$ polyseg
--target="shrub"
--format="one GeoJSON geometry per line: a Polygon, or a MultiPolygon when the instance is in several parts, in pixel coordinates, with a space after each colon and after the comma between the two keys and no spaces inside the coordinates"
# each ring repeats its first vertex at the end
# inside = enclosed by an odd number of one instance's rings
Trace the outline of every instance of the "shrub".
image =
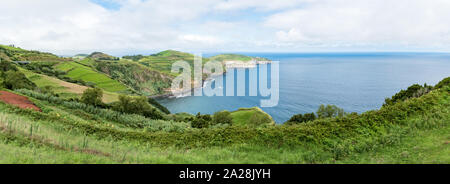
{"type": "Polygon", "coordinates": [[[199,112],[193,120],[192,119],[191,126],[194,128],[208,128],[210,126],[212,119],[210,115],[201,115],[199,112]]]}
{"type": "MultiPolygon", "coordinates": [[[[424,86],[422,86],[418,84],[415,84],[407,88],[407,90],[402,90],[390,98],[388,98],[385,100],[385,104],[382,106],[391,105],[400,101],[404,101],[410,98],[416,98],[424,95],[425,94],[426,94],[432,90],[432,86],[428,86],[426,83],[424,86]]],[[[442,85],[446,82],[444,81],[441,85],[442,85]]]]}
{"type": "Polygon", "coordinates": [[[258,111],[259,112],[255,112],[251,117],[249,121],[249,126],[258,127],[264,125],[270,124],[271,123],[271,119],[268,118],[266,114],[263,113],[258,111]]]}
{"type": "Polygon", "coordinates": [[[293,116],[290,120],[288,120],[287,124],[297,124],[306,122],[313,121],[316,119],[316,115],[313,113],[309,113],[302,115],[303,114],[298,114],[293,116]]]}
{"type": "Polygon", "coordinates": [[[124,113],[135,114],[143,115],[144,116],[153,119],[163,119],[164,117],[153,107],[147,102],[147,98],[145,97],[135,97],[135,98],[123,95],[119,96],[119,101],[113,104],[113,109],[116,111],[124,113]]]}
{"type": "Polygon", "coordinates": [[[318,118],[326,118],[339,117],[343,117],[345,115],[345,111],[342,109],[334,105],[330,105],[324,106],[326,105],[321,105],[317,111],[317,114],[318,118]]]}
{"type": "Polygon", "coordinates": [[[231,125],[232,123],[232,121],[231,112],[227,111],[222,111],[220,112],[216,112],[213,116],[212,121],[212,125],[225,124],[231,125]]]}
{"type": "Polygon", "coordinates": [[[171,114],[171,112],[165,107],[159,103],[154,99],[150,98],[148,98],[148,103],[149,103],[163,112],[167,114],[171,114]]]}
{"type": "Polygon", "coordinates": [[[103,95],[103,91],[101,89],[97,88],[89,88],[84,91],[82,96],[81,98],[81,102],[86,104],[96,106],[96,107],[104,105],[103,104],[102,99],[103,95]]]}
{"type": "Polygon", "coordinates": [[[123,125],[128,127],[135,128],[144,128],[148,131],[159,130],[170,131],[174,131],[178,132],[183,131],[189,127],[188,123],[180,122],[157,120],[152,120],[141,115],[133,114],[128,114],[100,107],[96,107],[75,101],[68,101],[61,98],[56,97],[49,94],[43,94],[38,92],[25,89],[19,89],[15,91],[21,94],[57,105],[60,105],[70,109],[81,110],[87,113],[92,114],[97,116],[123,125]]]}
{"type": "Polygon", "coordinates": [[[450,77],[448,77],[444,79],[437,84],[434,88],[439,89],[439,88],[443,88],[445,86],[450,86],[450,77]]]}
{"type": "Polygon", "coordinates": [[[22,72],[10,70],[10,71],[5,72],[2,76],[3,80],[3,85],[5,88],[12,89],[32,89],[36,88],[36,85],[28,79],[26,77],[22,72]]]}

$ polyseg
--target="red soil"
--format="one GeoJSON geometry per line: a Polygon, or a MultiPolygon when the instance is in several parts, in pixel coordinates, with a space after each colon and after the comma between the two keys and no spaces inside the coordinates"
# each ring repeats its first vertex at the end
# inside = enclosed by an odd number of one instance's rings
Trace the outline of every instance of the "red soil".
{"type": "Polygon", "coordinates": [[[37,111],[41,111],[41,109],[36,106],[26,97],[15,94],[10,92],[4,91],[0,91],[0,101],[2,101],[8,104],[16,106],[23,109],[32,109],[37,111]]]}

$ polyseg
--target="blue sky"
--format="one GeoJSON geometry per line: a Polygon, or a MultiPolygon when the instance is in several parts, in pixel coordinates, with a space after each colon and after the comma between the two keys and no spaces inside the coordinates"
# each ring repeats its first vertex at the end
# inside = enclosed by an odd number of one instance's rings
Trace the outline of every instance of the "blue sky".
{"type": "Polygon", "coordinates": [[[27,49],[42,50],[64,55],[102,51],[116,55],[131,54],[146,54],[168,49],[173,49],[197,53],[204,52],[315,52],[366,51],[403,51],[448,52],[450,47],[450,0],[357,0],[222,0],[192,0],[188,1],[172,0],[41,0],[37,1],[23,0],[3,0],[0,9],[0,44],[14,44],[27,49]]]}
{"type": "Polygon", "coordinates": [[[117,2],[112,0],[90,0],[91,2],[99,5],[109,10],[119,10],[121,7],[120,3],[117,2]]]}

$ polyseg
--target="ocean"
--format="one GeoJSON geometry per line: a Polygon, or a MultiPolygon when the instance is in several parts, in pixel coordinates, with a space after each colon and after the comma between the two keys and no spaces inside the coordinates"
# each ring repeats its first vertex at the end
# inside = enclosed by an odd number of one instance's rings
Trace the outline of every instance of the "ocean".
{"type": "MultiPolygon", "coordinates": [[[[239,53],[244,55],[264,57],[274,61],[279,61],[279,101],[277,106],[273,107],[261,108],[273,117],[277,123],[283,123],[295,114],[315,112],[321,104],[329,104],[336,105],[348,112],[356,112],[360,113],[370,110],[379,109],[384,102],[385,98],[389,97],[413,84],[425,84],[434,85],[444,78],[450,76],[450,53],[239,53]]],[[[260,106],[260,100],[269,97],[255,96],[249,96],[248,91],[249,70],[258,70],[254,69],[236,69],[246,71],[247,96],[220,97],[216,96],[210,97],[205,96],[199,97],[165,98],[157,100],[173,113],[186,112],[194,114],[199,112],[203,114],[212,114],[217,111],[226,110],[233,111],[243,108],[260,106]]],[[[226,91],[226,84],[222,90],[226,91]]]]}

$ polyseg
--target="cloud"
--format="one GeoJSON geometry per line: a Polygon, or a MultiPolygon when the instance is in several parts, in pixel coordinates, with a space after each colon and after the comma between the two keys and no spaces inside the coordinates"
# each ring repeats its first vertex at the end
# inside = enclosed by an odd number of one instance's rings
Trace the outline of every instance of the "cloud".
{"type": "Polygon", "coordinates": [[[352,46],[365,45],[371,45],[375,46],[386,45],[396,45],[400,47],[448,47],[450,43],[450,20],[450,1],[402,0],[391,1],[389,0],[367,0],[363,1],[337,0],[333,1],[323,1],[319,4],[315,4],[308,7],[291,10],[271,15],[266,20],[263,25],[280,30],[276,33],[277,40],[281,42],[304,44],[319,44],[324,46],[339,45],[348,45],[352,46]]]}
{"type": "Polygon", "coordinates": [[[450,49],[450,2],[446,0],[395,0],[362,0],[358,1],[342,0],[283,0],[279,1],[259,0],[194,0],[190,1],[168,0],[88,0],[3,0],[0,9],[0,44],[13,44],[29,49],[48,51],[65,55],[83,52],[102,51],[117,55],[141,52],[146,53],[168,49],[177,49],[185,51],[211,51],[215,52],[244,51],[303,51],[308,48],[314,49],[321,48],[325,50],[338,47],[355,48],[393,48],[402,49],[415,48],[433,50],[441,50],[450,49]]]}
{"type": "Polygon", "coordinates": [[[263,11],[279,10],[282,9],[296,7],[303,4],[308,3],[316,2],[318,0],[275,0],[277,1],[271,0],[230,0],[226,1],[223,1],[219,3],[214,7],[216,10],[229,11],[233,11],[249,9],[255,9],[263,11]]]}

